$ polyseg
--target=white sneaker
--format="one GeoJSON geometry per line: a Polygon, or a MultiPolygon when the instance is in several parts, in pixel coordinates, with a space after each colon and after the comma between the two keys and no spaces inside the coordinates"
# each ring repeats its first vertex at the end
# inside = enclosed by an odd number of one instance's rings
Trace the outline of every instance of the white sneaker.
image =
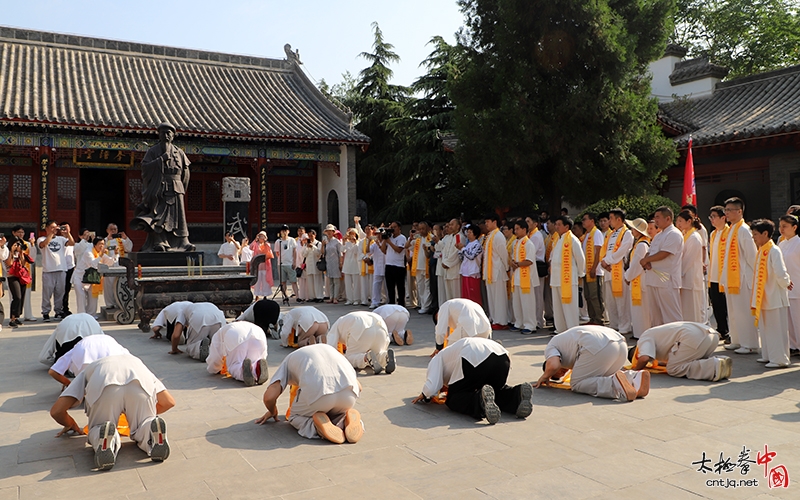
{"type": "Polygon", "coordinates": [[[784,364],[774,363],[770,362],[765,365],[766,368],[786,368],[790,365],[788,364],[784,364]]]}
{"type": "Polygon", "coordinates": [[[97,469],[102,470],[110,470],[115,464],[117,447],[115,442],[118,438],[117,434],[116,425],[112,422],[108,421],[102,424],[102,428],[99,435],[100,440],[95,450],[94,462],[97,469]]]}
{"type": "Polygon", "coordinates": [[[732,359],[726,356],[722,357],[717,357],[716,373],[712,381],[717,381],[731,378],[730,377],[732,372],[732,359]]]}
{"type": "Polygon", "coordinates": [[[734,352],[738,354],[750,354],[757,353],[758,349],[753,348],[741,347],[737,349],[734,352]]]}
{"type": "Polygon", "coordinates": [[[163,418],[156,416],[151,422],[151,441],[150,443],[152,447],[150,453],[151,460],[155,462],[162,462],[167,459],[170,454],[170,448],[167,440],[166,431],[166,424],[163,418]]]}
{"type": "Polygon", "coordinates": [[[725,350],[734,350],[734,351],[740,348],[741,347],[740,344],[736,344],[733,343],[724,345],[725,350]]]}

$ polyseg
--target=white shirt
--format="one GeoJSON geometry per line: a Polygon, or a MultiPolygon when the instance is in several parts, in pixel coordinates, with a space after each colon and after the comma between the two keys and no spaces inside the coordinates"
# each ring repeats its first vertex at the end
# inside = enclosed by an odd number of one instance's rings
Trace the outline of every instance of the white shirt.
{"type": "Polygon", "coordinates": [[[282,315],[283,322],[283,326],[280,333],[282,347],[288,346],[288,339],[292,330],[298,327],[304,331],[308,331],[314,323],[330,325],[329,321],[326,315],[316,308],[311,306],[303,306],[294,308],[282,315]]]}
{"type": "Polygon", "coordinates": [[[66,266],[66,270],[74,268],[75,264],[74,245],[72,246],[66,246],[64,250],[64,254],[66,266]]]}
{"type": "Polygon", "coordinates": [[[652,269],[646,273],[646,285],[658,288],[680,288],[681,284],[682,269],[681,262],[683,243],[683,235],[674,225],[670,225],[655,236],[650,246],[649,255],[654,255],[661,251],[665,251],[671,254],[664,259],[651,263],[652,269]]]}
{"type": "Polygon", "coordinates": [[[223,266],[237,266],[240,264],[239,255],[239,250],[234,242],[226,242],[221,245],[218,251],[218,256],[222,258],[222,262],[223,266]]]}
{"type": "Polygon", "coordinates": [[[300,389],[299,397],[307,404],[311,404],[323,396],[337,393],[346,389],[350,389],[358,396],[360,391],[355,370],[344,356],[339,353],[336,349],[326,344],[315,344],[299,348],[287,355],[270,380],[268,385],[279,381],[282,391],[288,385],[297,385],[300,389]]]}
{"type": "Polygon", "coordinates": [[[74,246],[74,257],[76,265],[79,263],[84,253],[91,251],[93,246],[91,242],[81,239],[77,240],[74,246]]]}
{"type": "Polygon", "coordinates": [[[427,377],[421,394],[429,398],[437,394],[444,384],[450,385],[464,378],[462,364],[462,359],[466,359],[475,368],[492,354],[500,356],[509,354],[501,345],[493,340],[480,337],[463,338],[452,344],[434,356],[429,363],[427,370],[427,377]]]}
{"type": "MultiPolygon", "coordinates": [[[[42,259],[43,264],[42,268],[42,272],[51,272],[64,271],[68,270],[66,258],[66,244],[68,240],[61,236],[54,236],[50,241],[47,247],[41,249],[42,259]]],[[[47,237],[40,237],[37,241],[37,247],[40,242],[47,240],[47,237]]]]}
{"type": "MultiPolygon", "coordinates": [[[[631,282],[636,278],[646,272],[641,266],[640,261],[645,257],[649,250],[649,244],[646,240],[642,240],[637,244],[631,257],[629,269],[624,272],[624,279],[629,282],[631,282]]],[[[643,278],[640,283],[644,284],[645,279],[643,278]]]]}
{"type": "Polygon", "coordinates": [[[176,321],[186,328],[186,336],[189,337],[189,331],[198,332],[204,327],[217,324],[226,325],[226,319],[224,314],[215,304],[208,302],[199,302],[183,309],[179,315],[176,321]]]}
{"type": "Polygon", "coordinates": [[[682,272],[681,281],[681,288],[691,290],[700,290],[705,288],[703,277],[703,249],[702,238],[698,231],[694,231],[684,243],[682,251],[681,268],[682,272]]]}
{"type": "Polygon", "coordinates": [[[719,283],[720,273],[718,261],[719,259],[719,244],[722,232],[721,230],[715,230],[713,230],[710,238],[709,249],[710,254],[708,275],[710,283],[719,283]]]}
{"type": "Polygon", "coordinates": [[[373,263],[373,276],[385,276],[385,269],[386,255],[381,251],[380,246],[377,242],[373,242],[370,246],[369,250],[373,263]]]}
{"type": "Polygon", "coordinates": [[[615,252],[614,249],[623,228],[619,228],[613,231],[609,239],[608,245],[606,250],[606,254],[602,260],[603,263],[612,266],[622,262],[629,254],[634,242],[634,238],[631,231],[626,229],[621,235],[622,240],[619,247],[615,252]]]}
{"type": "Polygon", "coordinates": [[[273,251],[275,256],[280,258],[280,265],[292,267],[294,260],[294,252],[297,247],[297,243],[295,239],[290,236],[285,240],[278,238],[273,245],[273,251]]]}
{"type": "Polygon", "coordinates": [[[321,244],[317,239],[312,242],[310,240],[307,245],[303,247],[302,252],[306,265],[305,274],[312,275],[320,274],[322,272],[317,269],[316,265],[322,253],[322,249],[321,244]]]}
{"type": "Polygon", "coordinates": [[[365,339],[374,338],[373,335],[379,335],[388,339],[388,329],[382,317],[376,313],[364,311],[356,311],[347,314],[339,318],[330,328],[326,336],[327,343],[335,348],[339,342],[349,346],[351,342],[356,342],[365,334],[370,335],[365,339]]]}
{"type": "Polygon", "coordinates": [[[581,247],[581,243],[572,231],[568,231],[560,237],[554,246],[550,256],[551,268],[550,277],[551,275],[550,284],[551,288],[557,287],[561,287],[562,259],[563,243],[565,238],[568,237],[572,239],[572,260],[571,264],[572,270],[572,285],[578,285],[578,279],[585,276],[586,261],[581,247]]]}
{"type": "Polygon", "coordinates": [[[407,322],[410,317],[409,311],[405,307],[395,304],[386,304],[381,306],[380,306],[373,310],[374,313],[380,315],[384,320],[384,321],[394,314],[399,313],[404,315],[407,322]]]}
{"type": "Polygon", "coordinates": [[[780,242],[779,246],[783,254],[784,262],[792,282],[797,282],[789,294],[789,299],[796,299],[800,298],[800,237],[794,235],[792,238],[780,242]]]}
{"type": "MultiPolygon", "coordinates": [[[[769,251],[767,267],[767,278],[765,286],[764,297],[761,306],[762,310],[771,310],[789,306],[788,286],[791,281],[784,262],[782,253],[779,247],[773,245],[769,251]]],[[[754,284],[751,299],[751,308],[756,308],[756,303],[755,282],[754,284]]],[[[758,259],[763,257],[760,251],[756,261],[756,269],[759,263],[758,259]]]]}
{"type": "Polygon", "coordinates": [[[152,326],[153,328],[158,327],[164,328],[169,324],[173,324],[177,322],[179,318],[183,319],[185,316],[185,309],[192,306],[193,303],[188,301],[181,301],[177,302],[173,302],[160,311],[155,320],[152,326]]]}
{"type": "Polygon", "coordinates": [[[640,356],[645,356],[662,361],[668,361],[670,352],[679,344],[689,347],[696,350],[708,335],[716,331],[709,326],[697,322],[680,321],[666,324],[651,328],[642,333],[637,343],[638,351],[640,356]]]}
{"type": "Polygon", "coordinates": [[[536,250],[536,261],[544,262],[546,254],[546,245],[544,241],[543,230],[539,230],[529,236],[529,238],[533,243],[536,250]]]}
{"type": "Polygon", "coordinates": [[[73,277],[72,279],[73,283],[81,283],[86,270],[90,267],[97,269],[99,264],[104,264],[108,266],[112,266],[117,262],[117,258],[112,258],[104,253],[95,258],[94,255],[93,248],[90,248],[88,252],[84,252],[78,261],[73,272],[73,277]]]}
{"type": "MultiPolygon", "coordinates": [[[[540,285],[536,264],[536,248],[530,238],[526,238],[524,247],[525,249],[525,260],[532,262],[528,269],[529,269],[530,284],[532,288],[534,288],[540,285]]],[[[523,240],[517,239],[514,243],[511,260],[519,262],[523,260],[521,257],[521,248],[523,240]]],[[[521,268],[517,267],[513,273],[513,283],[515,287],[521,287],[521,268]]]]}
{"type": "Polygon", "coordinates": [[[80,374],[86,366],[104,357],[117,355],[130,354],[128,350],[120,345],[113,337],[103,334],[92,335],[82,339],[68,352],[59,358],[51,368],[56,373],[63,375],[68,371],[72,372],[76,376],[80,374]]]}
{"type": "Polygon", "coordinates": [[[73,313],[58,324],[46,342],[39,356],[39,361],[44,364],[51,365],[55,362],[55,356],[57,345],[61,345],[79,338],[83,339],[93,335],[102,335],[103,332],[99,324],[91,315],[84,313],[73,313]]]}
{"type": "MultiPolygon", "coordinates": [[[[743,222],[738,229],[737,242],[739,250],[739,261],[741,290],[753,288],[753,283],[754,269],[757,251],[749,226],[743,222]]],[[[732,224],[726,241],[725,258],[723,264],[722,275],[719,283],[725,286],[725,294],[730,293],[728,281],[728,264],[730,257],[730,250],[733,239],[733,233],[735,224],[732,224]]]]}
{"type": "Polygon", "coordinates": [[[136,380],[142,388],[151,398],[155,407],[156,394],[166,390],[163,384],[144,364],[138,357],[128,354],[104,357],[87,366],[60,395],[73,397],[80,402],[86,399],[87,407],[94,405],[100,397],[106,387],[110,385],[124,386],[136,380]]]}
{"type": "Polygon", "coordinates": [[[344,261],[342,267],[342,274],[360,275],[360,267],[361,263],[359,259],[359,243],[347,240],[344,244],[344,261]]]}
{"type": "Polygon", "coordinates": [[[404,235],[401,234],[395,237],[394,236],[389,239],[396,247],[402,248],[400,252],[395,251],[391,246],[387,244],[385,256],[385,266],[405,267],[404,253],[403,248],[405,245],[407,240],[404,235]]]}
{"type": "Polygon", "coordinates": [[[545,360],[554,357],[560,357],[562,367],[572,368],[580,355],[585,351],[593,356],[611,342],[626,343],[625,338],[618,332],[610,328],[596,325],[584,325],[571,328],[555,336],[550,340],[545,349],[545,360]]]}
{"type": "MultiPolygon", "coordinates": [[[[263,329],[252,323],[239,321],[223,326],[212,338],[207,359],[207,371],[212,374],[218,373],[222,370],[224,356],[227,367],[241,365],[248,354],[248,350],[238,347],[250,340],[254,339],[263,345],[264,354],[267,352],[267,340],[263,329]]],[[[254,364],[258,360],[251,360],[254,364]]]]}
{"type": "Polygon", "coordinates": [[[246,263],[251,261],[253,256],[253,251],[248,247],[250,246],[243,246],[241,250],[240,257],[240,262],[242,263],[246,263]]]}
{"type": "MultiPolygon", "coordinates": [[[[451,234],[446,236],[437,244],[437,248],[440,244],[442,255],[438,262],[438,265],[442,266],[442,275],[447,280],[460,279],[460,267],[461,261],[456,244],[456,235],[451,234]],[[447,269],[443,268],[447,265],[447,269]]],[[[437,270],[437,275],[439,274],[437,270]]]]}
{"type": "Polygon", "coordinates": [[[492,274],[491,278],[493,284],[508,281],[508,273],[507,275],[509,257],[505,238],[502,232],[495,230],[486,235],[488,240],[484,242],[484,251],[482,267],[482,278],[487,281],[488,275],[489,244],[491,246],[492,274]]]}
{"type": "MultiPolygon", "coordinates": [[[[602,247],[605,241],[605,236],[599,227],[595,226],[594,234],[592,238],[595,249],[594,257],[596,262],[598,262],[596,269],[596,276],[604,276],[604,269],[599,265],[600,259],[600,254],[602,250],[602,247]]],[[[585,257],[588,253],[587,248],[590,239],[587,232],[587,235],[581,245],[585,257]]],[[[586,275],[588,275],[590,263],[587,260],[586,265],[586,275]]]]}
{"type": "Polygon", "coordinates": [[[440,307],[438,313],[438,321],[435,328],[435,341],[436,345],[442,345],[446,336],[450,345],[462,338],[471,337],[477,337],[492,338],[491,324],[482,307],[469,299],[456,298],[444,302],[440,307]],[[451,333],[447,336],[449,329],[453,329],[451,333]]]}

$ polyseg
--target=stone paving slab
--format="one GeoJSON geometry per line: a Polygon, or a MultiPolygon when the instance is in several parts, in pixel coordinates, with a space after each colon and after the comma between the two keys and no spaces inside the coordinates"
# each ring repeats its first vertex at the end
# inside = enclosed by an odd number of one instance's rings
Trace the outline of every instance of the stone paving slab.
{"type": "MultiPolygon", "coordinates": [[[[59,429],[48,413],[61,388],[37,361],[39,350],[56,324],[38,322],[0,331],[0,450],[0,500],[39,498],[104,498],[149,499],[172,498],[243,498],[324,499],[357,497],[486,499],[493,498],[640,498],[645,495],[661,498],[797,498],[797,486],[793,480],[788,489],[769,489],[762,465],[752,464],[749,473],[701,473],[695,463],[706,453],[712,467],[721,453],[735,464],[742,447],[749,448],[751,461],[767,446],[777,454],[772,465],[785,464],[791,479],[800,478],[800,366],[778,371],[768,371],[751,356],[734,355],[733,380],[717,383],[700,382],[654,374],[650,396],[632,403],[619,403],[555,389],[534,390],[534,415],[523,421],[506,414],[494,427],[453,413],[443,406],[409,404],[423,386],[429,355],[434,348],[432,319],[412,311],[410,326],[417,342],[412,346],[395,347],[399,368],[393,375],[358,374],[364,390],[357,406],[367,427],[363,440],[355,445],[338,445],[302,438],[285,422],[254,425],[254,420],[263,414],[262,387],[245,388],[240,382],[207,374],[204,364],[182,356],[169,356],[167,342],[151,340],[134,326],[102,322],[103,329],[140,358],[159,376],[176,399],[177,406],[166,414],[172,454],[164,464],[154,464],[126,438],[115,468],[108,472],[92,472],[92,453],[83,436],[54,439],[59,429]],[[758,479],[759,487],[707,487],[707,479],[758,479]]],[[[540,374],[544,348],[551,335],[545,330],[529,337],[504,331],[496,336],[512,354],[511,384],[536,380],[540,374]]],[[[289,351],[270,339],[268,363],[273,371],[289,351]]],[[[331,321],[361,307],[320,305],[331,321]]],[[[87,421],[81,410],[71,412],[81,425],[87,421]]],[[[289,398],[285,393],[277,403],[283,413],[289,398]]]]}

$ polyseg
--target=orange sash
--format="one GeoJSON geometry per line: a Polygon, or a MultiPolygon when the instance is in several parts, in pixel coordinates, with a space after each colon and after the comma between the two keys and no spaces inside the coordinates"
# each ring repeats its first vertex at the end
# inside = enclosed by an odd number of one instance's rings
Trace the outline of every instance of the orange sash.
{"type": "MultiPolygon", "coordinates": [[[[633,306],[642,306],[642,287],[641,280],[643,273],[642,273],[631,281],[631,298],[633,306]]],[[[643,236],[636,240],[633,246],[632,255],[636,247],[639,243],[643,241],[649,244],[650,240],[648,236],[643,236]]]]}
{"type": "MultiPolygon", "coordinates": [[[[422,237],[417,237],[413,251],[411,269],[412,275],[416,276],[419,254],[421,247],[422,237]]],[[[425,275],[426,279],[430,277],[429,274],[429,260],[424,256],[425,260],[425,275]]],[[[430,233],[425,239],[426,241],[430,241],[430,233]]]]}
{"type": "MultiPolygon", "coordinates": [[[[754,275],[754,285],[752,293],[755,298],[755,307],[751,307],[751,313],[754,317],[755,326],[758,326],[762,308],[768,274],[768,266],[769,254],[774,244],[771,239],[758,250],[758,260],[754,275]]],[[[751,297],[751,305],[752,303],[752,295],[751,297]]]]}
{"type": "Polygon", "coordinates": [[[743,225],[743,219],[730,228],[730,251],[728,255],[727,280],[728,286],[728,293],[738,295],[740,291],[741,280],[740,271],[740,252],[738,246],[738,229],[743,225]]]}
{"type": "MultiPolygon", "coordinates": [[[[92,284],[91,288],[92,296],[96,298],[103,293],[103,286],[104,278],[101,277],[101,282],[98,284],[92,284]]],[[[94,258],[97,258],[99,255],[96,250],[92,248],[94,258]]]]}
{"type": "Polygon", "coordinates": [[[486,273],[485,280],[487,284],[492,284],[493,280],[492,275],[492,264],[493,242],[494,237],[497,232],[499,232],[499,229],[495,229],[488,235],[484,242],[484,251],[486,255],[486,273]]]}
{"type": "MultiPolygon", "coordinates": [[[[595,225],[589,233],[584,233],[584,238],[586,241],[586,273],[585,280],[588,282],[595,282],[597,277],[590,277],[589,272],[594,266],[597,257],[595,254],[594,236],[597,231],[597,227],[595,225]]],[[[605,245],[601,249],[600,255],[603,256],[605,245]]],[[[607,244],[607,237],[605,242],[607,244]]]]}
{"type": "MultiPolygon", "coordinates": [[[[612,295],[615,297],[623,297],[623,260],[620,261],[612,266],[612,295]]],[[[613,253],[616,253],[619,249],[623,240],[623,236],[628,229],[623,225],[618,235],[613,249],[613,253]]],[[[606,237],[608,241],[610,235],[606,237]]],[[[605,256],[605,252],[601,258],[601,259],[605,256]]]]}
{"type": "Polygon", "coordinates": [[[570,304],[572,300],[572,247],[573,241],[570,233],[565,233],[562,249],[561,291],[563,304],[570,304]]]}
{"type": "MultiPolygon", "coordinates": [[[[531,265],[524,267],[519,267],[520,275],[519,283],[513,283],[518,286],[519,286],[523,294],[529,294],[531,289],[530,270],[531,265]]],[[[517,242],[516,255],[515,261],[520,262],[527,260],[525,246],[529,239],[527,236],[517,242]]],[[[516,273],[511,277],[513,282],[513,277],[516,273]]]]}
{"type": "Polygon", "coordinates": [[[295,400],[296,399],[299,388],[300,387],[295,385],[291,385],[289,386],[290,392],[290,401],[289,405],[285,414],[285,418],[288,420],[291,414],[291,411],[292,405],[295,400]]]}

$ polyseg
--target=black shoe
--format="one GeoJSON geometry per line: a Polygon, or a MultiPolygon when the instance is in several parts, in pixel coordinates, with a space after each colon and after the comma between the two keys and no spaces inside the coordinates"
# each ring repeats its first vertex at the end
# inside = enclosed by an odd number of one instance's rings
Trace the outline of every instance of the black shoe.
{"type": "Polygon", "coordinates": [[[50,322],[51,320],[49,314],[43,314],[43,322],[50,322]]]}
{"type": "Polygon", "coordinates": [[[800,356],[800,349],[790,349],[790,356],[800,356]]]}
{"type": "MultiPolygon", "coordinates": [[[[20,318],[17,318],[13,320],[13,323],[17,326],[22,326],[23,323],[18,319],[20,318]]],[[[11,321],[10,324],[12,323],[11,321]]]]}
{"type": "Polygon", "coordinates": [[[498,406],[495,402],[495,392],[492,386],[488,385],[488,384],[483,386],[480,392],[481,406],[486,419],[492,425],[499,421],[501,412],[498,406]]]}
{"type": "Polygon", "coordinates": [[[17,323],[13,321],[9,321],[9,327],[13,329],[13,328],[17,328],[20,326],[17,323]]]}
{"type": "Polygon", "coordinates": [[[529,416],[533,410],[533,405],[532,401],[533,389],[529,383],[523,383],[518,386],[520,401],[516,411],[516,416],[523,419],[529,416]]]}

